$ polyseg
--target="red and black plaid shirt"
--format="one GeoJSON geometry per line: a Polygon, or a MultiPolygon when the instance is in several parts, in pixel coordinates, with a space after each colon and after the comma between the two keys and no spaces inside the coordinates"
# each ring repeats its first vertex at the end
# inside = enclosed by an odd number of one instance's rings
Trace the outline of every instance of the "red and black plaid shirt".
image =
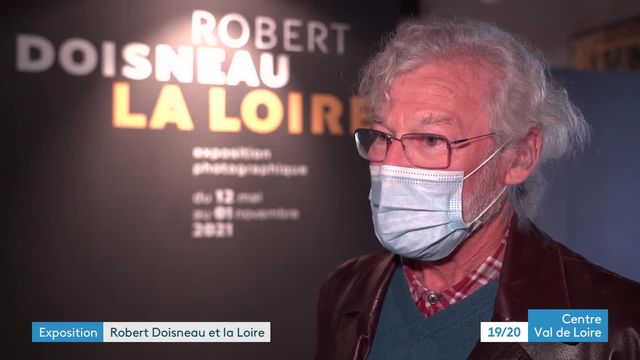
{"type": "Polygon", "coordinates": [[[407,263],[408,260],[403,259],[403,268],[405,276],[408,282],[412,297],[418,308],[422,312],[425,317],[430,316],[465,298],[484,285],[493,280],[499,277],[508,233],[508,228],[495,252],[490,256],[475,270],[470,273],[463,279],[451,287],[440,291],[436,291],[425,288],[414,272],[407,263]]]}

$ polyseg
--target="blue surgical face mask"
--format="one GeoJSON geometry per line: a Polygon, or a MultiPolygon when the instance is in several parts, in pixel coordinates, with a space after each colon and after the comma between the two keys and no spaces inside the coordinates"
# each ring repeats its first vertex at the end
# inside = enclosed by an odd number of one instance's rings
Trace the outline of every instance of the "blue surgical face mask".
{"type": "Polygon", "coordinates": [[[464,179],[474,174],[500,151],[501,146],[475,169],[465,176],[463,171],[447,171],[422,169],[384,165],[371,165],[371,190],[369,196],[375,233],[381,244],[390,251],[404,257],[428,261],[438,260],[447,256],[467,237],[481,225],[481,218],[498,200],[506,189],[506,185],[497,197],[474,219],[466,224],[462,215],[462,192],[464,179]]]}

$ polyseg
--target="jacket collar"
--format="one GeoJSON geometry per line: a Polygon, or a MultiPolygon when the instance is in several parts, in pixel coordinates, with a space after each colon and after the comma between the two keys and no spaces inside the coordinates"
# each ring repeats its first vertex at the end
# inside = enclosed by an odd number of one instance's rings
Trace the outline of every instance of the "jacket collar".
{"type": "Polygon", "coordinates": [[[533,225],[529,219],[514,216],[511,225],[513,230],[509,236],[501,270],[499,288],[494,307],[493,321],[527,321],[528,309],[545,308],[571,308],[564,268],[561,255],[555,242],[533,225]]]}
{"type": "MultiPolygon", "coordinates": [[[[559,250],[554,241],[541,231],[527,218],[513,215],[511,229],[507,242],[499,283],[499,288],[494,308],[493,321],[527,321],[527,310],[534,308],[571,308],[564,268],[559,250]]],[[[341,312],[348,313],[368,312],[377,315],[397,261],[397,256],[389,254],[376,262],[371,272],[367,274],[357,274],[360,278],[356,281],[353,294],[358,294],[346,303],[341,312]]]]}
{"type": "MultiPolygon", "coordinates": [[[[514,215],[503,261],[492,321],[527,321],[528,309],[541,308],[571,308],[564,269],[559,249],[551,239],[533,225],[529,219],[514,215]]],[[[371,271],[360,275],[350,292],[351,296],[340,311],[343,318],[357,321],[356,326],[358,337],[353,359],[365,358],[370,348],[384,297],[397,261],[397,256],[387,254],[376,260],[371,271]]],[[[515,358],[530,358],[519,343],[478,343],[469,358],[493,358],[496,354],[509,355],[515,358]]]]}
{"type": "MultiPolygon", "coordinates": [[[[528,218],[514,216],[511,225],[512,230],[507,241],[499,283],[499,287],[494,306],[492,321],[517,321],[526,322],[528,318],[528,309],[560,308],[571,308],[564,268],[559,250],[555,243],[548,236],[535,227],[528,218]]],[[[468,359],[531,359],[524,347],[528,344],[512,343],[482,343],[478,342],[470,355],[468,359]]]]}

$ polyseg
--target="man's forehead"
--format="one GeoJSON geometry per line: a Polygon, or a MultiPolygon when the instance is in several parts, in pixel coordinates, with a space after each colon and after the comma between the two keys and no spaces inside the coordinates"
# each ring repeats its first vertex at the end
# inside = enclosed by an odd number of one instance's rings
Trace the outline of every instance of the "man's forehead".
{"type": "MultiPolygon", "coordinates": [[[[459,123],[459,119],[453,115],[429,113],[424,113],[422,114],[414,114],[405,118],[404,121],[409,131],[417,131],[428,126],[433,125],[444,127],[454,126],[454,125],[459,123]]],[[[373,123],[374,127],[381,127],[391,132],[395,130],[386,117],[380,116],[373,117],[373,123]]]]}
{"type": "Polygon", "coordinates": [[[462,124],[462,120],[475,122],[487,116],[486,110],[491,100],[495,82],[495,75],[485,66],[466,61],[455,60],[451,61],[439,61],[425,64],[414,70],[400,75],[393,81],[389,90],[389,97],[375,112],[374,121],[380,121],[387,120],[392,117],[396,120],[402,119],[405,125],[418,126],[434,125],[466,127],[470,124],[462,124]]]}
{"type": "Polygon", "coordinates": [[[446,114],[440,114],[428,113],[426,114],[417,114],[413,116],[413,120],[421,125],[451,125],[456,122],[457,118],[455,116],[446,114]]]}
{"type": "MultiPolygon", "coordinates": [[[[458,120],[456,116],[447,114],[429,113],[416,113],[408,116],[410,119],[423,125],[434,124],[442,124],[449,125],[454,123],[458,120]]],[[[372,119],[374,123],[379,123],[384,121],[386,117],[384,112],[373,114],[372,119]]]]}
{"type": "Polygon", "coordinates": [[[416,93],[431,93],[442,96],[457,96],[464,95],[487,96],[500,76],[494,67],[486,63],[486,61],[468,57],[455,57],[447,60],[439,60],[425,63],[407,72],[399,74],[391,84],[388,90],[390,97],[394,97],[398,92],[409,89],[416,93]]]}

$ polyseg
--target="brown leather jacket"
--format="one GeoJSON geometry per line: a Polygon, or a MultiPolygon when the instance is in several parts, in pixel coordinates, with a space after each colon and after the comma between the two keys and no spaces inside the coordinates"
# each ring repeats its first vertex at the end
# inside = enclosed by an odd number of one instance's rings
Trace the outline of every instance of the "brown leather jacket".
{"type": "MultiPolygon", "coordinates": [[[[640,284],[627,279],[593,264],[555,241],[538,229],[528,220],[519,221],[514,217],[511,234],[507,244],[492,321],[527,321],[527,310],[531,308],[582,309],[593,309],[600,308],[609,310],[608,327],[609,343],[477,343],[469,359],[640,359],[640,284]]],[[[350,260],[341,265],[323,284],[320,291],[318,307],[316,360],[365,359],[371,347],[382,302],[395,265],[395,256],[386,252],[368,255],[350,260]]]]}

